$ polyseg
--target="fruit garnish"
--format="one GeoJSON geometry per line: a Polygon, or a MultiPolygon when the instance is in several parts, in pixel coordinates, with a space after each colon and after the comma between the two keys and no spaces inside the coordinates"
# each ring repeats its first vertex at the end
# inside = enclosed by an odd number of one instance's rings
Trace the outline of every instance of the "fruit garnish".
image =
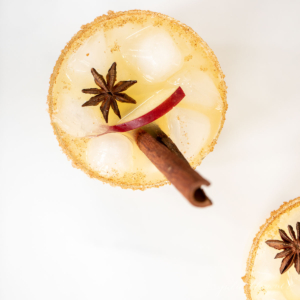
{"type": "Polygon", "coordinates": [[[279,233],[281,237],[282,241],[278,240],[271,240],[265,241],[267,245],[274,248],[278,250],[284,250],[276,255],[275,258],[283,258],[280,269],[280,273],[283,274],[294,264],[296,270],[299,275],[300,273],[300,222],[297,222],[296,228],[297,232],[297,237],[291,225],[288,226],[288,228],[291,238],[287,235],[285,231],[279,228],[279,233]]]}
{"type": "MultiPolygon", "coordinates": [[[[205,185],[211,184],[200,175],[191,167],[186,159],[173,142],[157,125],[152,123],[153,122],[167,113],[179,103],[185,96],[185,94],[180,86],[175,91],[172,89],[163,90],[156,93],[121,120],[120,123],[112,126],[106,125],[101,125],[97,134],[89,137],[98,137],[105,134],[116,132],[125,132],[139,129],[132,134],[139,148],[148,158],[166,177],[181,193],[193,206],[202,207],[210,206],[212,203],[200,186],[205,185]]],[[[83,89],[82,93],[97,94],[81,106],[95,106],[103,102],[100,108],[107,124],[109,111],[111,106],[117,116],[121,117],[116,101],[131,103],[136,103],[136,101],[125,94],[120,93],[137,82],[135,81],[122,81],[115,85],[116,77],[116,63],[113,63],[107,74],[107,81],[93,68],[91,70],[96,83],[100,88],[83,89]]]]}
{"type": "MultiPolygon", "coordinates": [[[[133,135],[139,148],[148,158],[166,177],[181,193],[193,206],[202,207],[210,206],[212,203],[200,186],[211,184],[193,169],[174,143],[156,124],[150,124],[167,113],[179,103],[186,96],[180,86],[165,100],[165,96],[171,91],[168,90],[158,93],[149,99],[129,114],[123,118],[122,123],[111,126],[107,125],[101,125],[99,129],[99,134],[90,137],[98,137],[107,133],[120,132],[125,132],[138,129],[133,135]]],[[[103,90],[96,89],[83,90],[83,92],[94,93],[99,93],[97,96],[93,97],[86,103],[81,106],[96,105],[105,98],[108,93],[102,91],[106,88],[103,77],[91,69],[94,76],[95,73],[95,81],[102,89],[103,90]]],[[[106,80],[110,83],[110,77],[106,80]]]]}
{"type": "Polygon", "coordinates": [[[125,117],[126,122],[118,124],[112,126],[106,125],[102,125],[99,129],[99,133],[93,136],[98,136],[109,133],[116,132],[125,132],[142,127],[154,121],[163,116],[167,113],[181,101],[185,96],[185,94],[181,88],[182,87],[178,87],[168,98],[155,107],[149,111],[145,110],[141,104],[139,111],[138,108],[131,117],[125,117]]]}
{"type": "Polygon", "coordinates": [[[95,106],[102,102],[100,109],[107,124],[108,121],[109,109],[111,107],[116,115],[121,119],[121,115],[116,101],[125,103],[129,103],[136,104],[136,101],[125,93],[122,93],[137,82],[136,80],[125,81],[121,81],[115,84],[117,78],[116,65],[115,61],[110,68],[108,72],[106,78],[106,82],[103,76],[98,73],[93,67],[91,70],[91,72],[94,78],[95,83],[101,88],[99,89],[97,88],[83,89],[82,92],[88,94],[95,94],[96,96],[91,97],[88,101],[83,104],[82,107],[89,106],[95,106]]]}

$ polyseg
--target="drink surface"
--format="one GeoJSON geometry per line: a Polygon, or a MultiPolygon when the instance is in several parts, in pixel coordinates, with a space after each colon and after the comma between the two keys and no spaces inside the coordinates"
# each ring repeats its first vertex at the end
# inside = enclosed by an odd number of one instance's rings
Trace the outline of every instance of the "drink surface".
{"type": "Polygon", "coordinates": [[[125,122],[142,112],[148,112],[171,95],[179,85],[187,95],[175,108],[155,122],[175,143],[194,168],[200,163],[204,156],[212,150],[225,119],[226,103],[226,88],[222,72],[214,55],[208,47],[191,29],[166,16],[149,12],[131,11],[100,17],[77,34],[66,47],[55,67],[49,92],[49,109],[55,133],[62,147],[75,166],[82,169],[91,176],[123,187],[142,188],[161,185],[167,182],[165,178],[139,149],[133,139],[131,132],[123,133],[114,133],[92,138],[86,137],[99,133],[99,129],[105,122],[98,106],[81,107],[92,95],[82,94],[81,89],[97,87],[91,74],[91,68],[95,68],[101,75],[105,76],[112,63],[117,62],[117,81],[128,80],[137,80],[137,83],[126,91],[129,96],[136,100],[137,104],[118,103],[121,114],[121,120],[110,109],[108,125],[113,125],[125,122]]]}
{"type": "Polygon", "coordinates": [[[296,223],[300,221],[300,198],[299,198],[284,204],[278,211],[272,213],[271,217],[261,229],[254,241],[248,262],[247,279],[248,284],[245,289],[249,300],[296,300],[300,299],[300,275],[298,274],[293,266],[286,272],[281,275],[279,271],[282,259],[274,259],[275,255],[281,251],[275,249],[268,246],[264,241],[271,240],[281,240],[278,230],[279,228],[288,233],[287,227],[290,225],[295,229],[296,223]]]}

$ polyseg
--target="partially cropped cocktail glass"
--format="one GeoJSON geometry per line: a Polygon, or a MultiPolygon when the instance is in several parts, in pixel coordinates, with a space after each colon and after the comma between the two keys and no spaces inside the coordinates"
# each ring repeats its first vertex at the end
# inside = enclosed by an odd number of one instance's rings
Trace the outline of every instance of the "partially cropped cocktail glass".
{"type": "Polygon", "coordinates": [[[297,257],[291,257],[293,264],[285,265],[286,260],[284,255],[278,255],[284,251],[288,255],[294,251],[292,244],[296,244],[296,253],[300,251],[299,244],[300,231],[296,230],[298,221],[300,223],[300,197],[296,199],[286,202],[277,210],[271,213],[271,215],[261,227],[254,240],[248,259],[246,276],[243,278],[246,284],[245,289],[248,300],[296,300],[300,299],[300,275],[296,272],[295,264],[297,257]],[[279,229],[282,233],[282,229],[287,234],[287,238],[283,237],[288,241],[291,240],[291,245],[287,242],[281,243],[282,238],[279,229]],[[279,241],[279,247],[270,247],[274,241],[279,241]],[[295,234],[294,238],[291,236],[290,225],[293,229],[295,234]],[[281,267],[287,266],[286,270],[281,267]]]}

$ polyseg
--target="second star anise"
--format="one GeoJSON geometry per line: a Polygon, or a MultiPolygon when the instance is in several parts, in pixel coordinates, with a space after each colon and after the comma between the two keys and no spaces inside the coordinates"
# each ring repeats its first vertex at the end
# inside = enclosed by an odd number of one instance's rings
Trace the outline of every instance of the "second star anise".
{"type": "Polygon", "coordinates": [[[270,240],[266,241],[267,245],[274,248],[278,250],[284,250],[276,255],[275,258],[283,258],[280,269],[280,273],[283,274],[294,264],[296,270],[299,275],[300,273],[300,222],[297,222],[296,229],[297,237],[291,225],[288,226],[288,228],[291,238],[287,235],[285,231],[279,228],[279,233],[281,237],[282,241],[278,240],[270,240]]]}
{"type": "Polygon", "coordinates": [[[106,82],[103,76],[98,73],[93,67],[91,70],[91,72],[94,78],[95,83],[101,88],[99,89],[97,88],[83,89],[82,92],[88,94],[92,94],[97,95],[92,97],[86,102],[81,106],[95,106],[102,102],[100,109],[107,124],[108,121],[109,109],[111,107],[116,115],[121,119],[121,115],[116,101],[125,103],[129,103],[136,104],[136,101],[125,93],[122,93],[137,82],[136,80],[124,81],[120,81],[115,85],[117,75],[116,68],[116,62],[114,62],[110,68],[108,72],[106,78],[106,82]]]}

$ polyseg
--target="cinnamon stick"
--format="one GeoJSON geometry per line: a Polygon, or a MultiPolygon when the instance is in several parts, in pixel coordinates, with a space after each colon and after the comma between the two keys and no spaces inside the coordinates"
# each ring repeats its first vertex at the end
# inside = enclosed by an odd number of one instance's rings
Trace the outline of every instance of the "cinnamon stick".
{"type": "Polygon", "coordinates": [[[192,168],[177,147],[167,135],[157,127],[148,131],[140,129],[136,132],[136,140],[137,144],[140,149],[158,169],[177,189],[192,205],[199,207],[205,207],[213,204],[210,200],[200,186],[205,185],[207,186],[211,184],[194,170],[192,168]]]}

